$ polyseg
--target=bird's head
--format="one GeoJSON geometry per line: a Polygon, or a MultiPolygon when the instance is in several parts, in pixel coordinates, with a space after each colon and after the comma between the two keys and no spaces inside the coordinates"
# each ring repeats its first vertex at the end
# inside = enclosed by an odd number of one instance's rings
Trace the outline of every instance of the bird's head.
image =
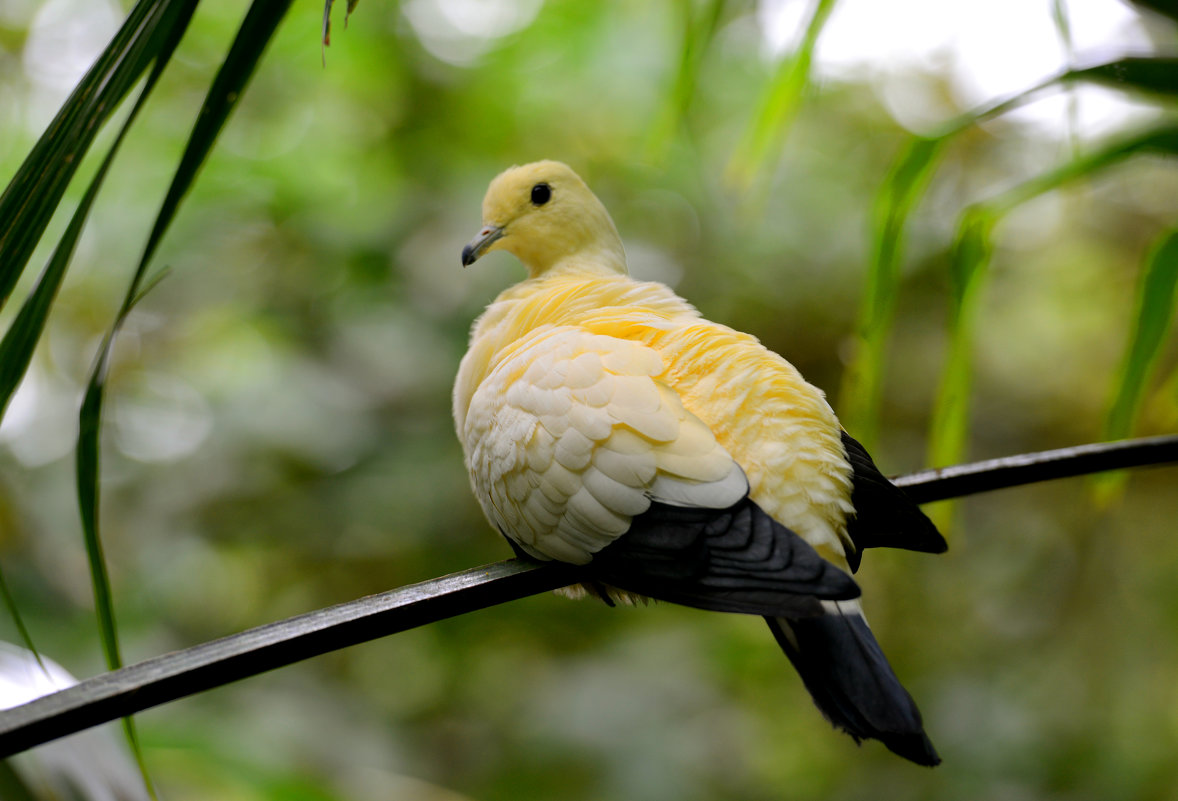
{"type": "Polygon", "coordinates": [[[574,265],[580,268],[626,274],[624,251],[617,231],[606,209],[576,173],[565,164],[554,161],[542,161],[507,169],[491,182],[483,202],[483,228],[462,251],[462,264],[468,266],[488,251],[502,249],[514,254],[527,268],[531,277],[537,277],[555,268],[574,265]]]}

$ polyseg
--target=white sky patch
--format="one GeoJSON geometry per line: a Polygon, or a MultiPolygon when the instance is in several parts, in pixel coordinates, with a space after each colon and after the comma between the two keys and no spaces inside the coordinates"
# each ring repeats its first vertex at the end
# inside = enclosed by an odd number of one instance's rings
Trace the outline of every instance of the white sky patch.
{"type": "Polygon", "coordinates": [[[59,375],[44,370],[38,361],[33,361],[0,422],[0,445],[8,448],[15,458],[27,467],[39,467],[64,457],[72,450],[77,438],[77,405],[81,390],[59,375]]]}
{"type": "Polygon", "coordinates": [[[81,77],[107,45],[120,24],[122,15],[119,9],[112,4],[101,0],[50,0],[37,11],[28,32],[28,39],[23,51],[25,73],[36,84],[63,92],[72,90],[81,77]]]}
{"type": "Polygon", "coordinates": [[[111,0],[49,0],[36,11],[29,28],[27,41],[22,51],[23,71],[33,86],[25,101],[27,108],[26,123],[30,134],[39,136],[58,110],[64,100],[108,44],[121,24],[123,13],[111,0]]]}
{"type": "Polygon", "coordinates": [[[524,28],[534,19],[544,0],[408,0],[401,9],[425,48],[433,55],[441,60],[460,66],[471,66],[501,38],[524,28]]]}
{"type": "MultiPolygon", "coordinates": [[[[976,107],[1021,92],[1066,69],[1068,65],[1064,45],[1053,20],[1051,0],[994,0],[979,4],[946,3],[935,0],[839,0],[817,44],[814,67],[818,79],[862,78],[866,74],[881,85],[885,99],[891,94],[886,85],[918,71],[947,72],[963,107],[976,107]]],[[[1154,49],[1136,13],[1118,0],[1074,0],[1066,5],[1078,67],[1125,55],[1149,53],[1154,49]]],[[[761,0],[758,15],[767,49],[777,58],[797,42],[801,25],[809,18],[814,0],[761,0]]],[[[1121,124],[1138,107],[1118,92],[1082,89],[1077,94],[1081,132],[1092,133],[1121,124]]],[[[1014,112],[1017,117],[1062,135],[1066,131],[1067,103],[1037,103],[1014,112]]],[[[906,119],[906,109],[892,108],[902,125],[920,121],[906,119]]]]}

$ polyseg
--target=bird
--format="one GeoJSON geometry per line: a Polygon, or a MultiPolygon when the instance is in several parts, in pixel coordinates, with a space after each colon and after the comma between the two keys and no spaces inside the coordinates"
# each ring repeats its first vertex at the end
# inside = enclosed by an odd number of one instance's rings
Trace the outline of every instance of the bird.
{"type": "Polygon", "coordinates": [[[913,763],[932,767],[940,762],[915,703],[891,668],[863,615],[855,573],[865,548],[883,546],[933,553],[946,551],[946,541],[921,509],[881,473],[865,449],[844,431],[821,390],[805,381],[796,368],[751,335],[709,320],[665,284],[630,278],[620,234],[604,205],[568,164],[549,160],[509,168],[492,180],[482,203],[482,227],[460,254],[465,268],[490,251],[509,251],[527,268],[527,278],[503,291],[474,322],[453,390],[453,416],[474,493],[489,521],[521,557],[582,566],[584,579],[569,594],[598,596],[610,604],[658,600],[706,610],[762,616],[826,720],[859,742],[872,738],[913,763]]]}

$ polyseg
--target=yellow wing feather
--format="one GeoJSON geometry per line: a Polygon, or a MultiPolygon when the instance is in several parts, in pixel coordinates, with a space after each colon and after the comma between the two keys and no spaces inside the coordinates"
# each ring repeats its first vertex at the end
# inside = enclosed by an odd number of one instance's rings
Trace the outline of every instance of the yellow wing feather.
{"type": "MultiPolygon", "coordinates": [[[[568,271],[525,281],[505,291],[476,324],[456,385],[455,414],[458,421],[497,392],[506,392],[514,407],[519,408],[517,392],[549,389],[529,402],[554,438],[573,425],[579,433],[562,446],[558,461],[575,474],[596,459],[601,473],[620,482],[653,486],[649,477],[652,442],[660,442],[658,474],[704,482],[715,480],[709,462],[693,456],[703,445],[715,441],[745,472],[755,502],[841,567],[850,546],[845,520],[851,508],[851,469],[842,447],[838,422],[820,390],[807,383],[794,367],[751,336],[702,319],[696,310],[661,284],[634,281],[627,277],[568,271]],[[604,421],[592,412],[608,408],[613,435],[602,439],[604,421]],[[498,376],[474,404],[475,390],[492,374],[498,376]],[[689,424],[664,410],[679,405],[687,412],[689,424]],[[519,374],[528,379],[518,386],[506,378],[519,374]],[[621,455],[641,457],[644,461],[623,462],[621,455]],[[587,438],[596,455],[585,454],[587,438]],[[519,354],[527,350],[526,364],[519,363],[519,354]]],[[[507,414],[497,436],[519,436],[507,414]]],[[[611,537],[630,517],[622,516],[608,533],[611,537]]],[[[510,450],[507,444],[498,444],[496,452],[510,450]]],[[[477,494],[483,495],[473,471],[477,494]]]]}
{"type": "Polygon", "coordinates": [[[578,327],[543,325],[498,352],[502,356],[483,366],[464,359],[460,384],[477,386],[468,400],[455,398],[463,406],[461,434],[474,489],[491,521],[532,555],[582,564],[628,529],[632,518],[648,509],[653,499],[673,504],[724,507],[742,499],[748,488],[742,470],[705,425],[685,408],[677,393],[657,379],[665,370],[658,353],[641,343],[590,333],[578,327]],[[466,374],[482,369],[479,379],[466,374]]]}

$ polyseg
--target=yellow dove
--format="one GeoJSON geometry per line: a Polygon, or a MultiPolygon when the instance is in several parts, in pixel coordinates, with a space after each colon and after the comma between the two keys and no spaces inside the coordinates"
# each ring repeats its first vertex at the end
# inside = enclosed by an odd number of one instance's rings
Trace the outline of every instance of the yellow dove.
{"type": "Polygon", "coordinates": [[[884,546],[942,553],[946,542],[919,508],[881,474],[861,445],[843,432],[823,393],[752,336],[709,321],[663,284],[630,279],[621,240],[607,210],[574,171],[560,162],[544,161],[508,169],[493,180],[482,203],[483,227],[461,253],[464,267],[491,250],[507,250],[525,264],[529,278],[503,292],[476,321],[453,388],[453,411],[473,489],[488,519],[520,555],[587,566],[586,591],[608,601],[653,598],[709,610],[762,615],[827,720],[859,741],[872,737],[912,762],[930,766],[940,763],[912,699],[897,679],[863,617],[851,571],[858,568],[862,548],[884,546]]]}

